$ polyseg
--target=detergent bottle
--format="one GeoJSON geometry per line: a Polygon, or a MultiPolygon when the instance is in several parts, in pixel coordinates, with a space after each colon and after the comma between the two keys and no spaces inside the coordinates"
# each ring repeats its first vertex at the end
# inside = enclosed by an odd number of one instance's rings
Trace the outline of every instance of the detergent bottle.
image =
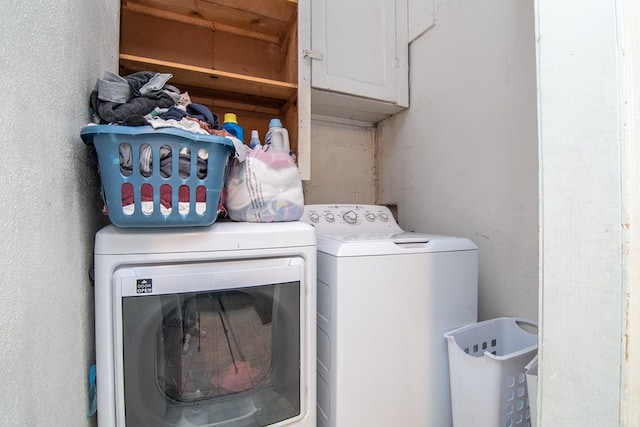
{"type": "Polygon", "coordinates": [[[287,129],[283,127],[281,122],[279,118],[274,118],[270,120],[269,129],[266,135],[265,140],[265,150],[272,148],[288,152],[290,151],[289,138],[287,129]]]}
{"type": "Polygon", "coordinates": [[[257,146],[261,146],[261,142],[259,138],[259,134],[257,130],[256,131],[255,129],[251,131],[251,138],[250,143],[249,145],[251,149],[253,149],[257,146]]]}
{"type": "Polygon", "coordinates": [[[222,128],[230,133],[244,143],[244,137],[243,128],[238,124],[236,115],[233,113],[224,113],[224,120],[222,128]]]}

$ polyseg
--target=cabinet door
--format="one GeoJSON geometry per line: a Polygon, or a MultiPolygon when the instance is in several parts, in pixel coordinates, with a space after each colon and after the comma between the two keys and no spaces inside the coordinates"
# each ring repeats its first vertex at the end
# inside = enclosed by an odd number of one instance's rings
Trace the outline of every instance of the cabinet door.
{"type": "Polygon", "coordinates": [[[313,0],[311,15],[312,72],[312,88],[319,89],[383,101],[408,107],[408,52],[406,18],[406,0],[313,0]]]}

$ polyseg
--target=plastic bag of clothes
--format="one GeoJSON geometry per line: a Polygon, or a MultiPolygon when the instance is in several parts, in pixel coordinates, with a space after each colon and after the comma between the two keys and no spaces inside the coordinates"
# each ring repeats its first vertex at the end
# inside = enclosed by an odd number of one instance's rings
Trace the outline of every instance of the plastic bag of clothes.
{"type": "Polygon", "coordinates": [[[243,145],[237,148],[237,153],[235,158],[231,160],[225,186],[226,194],[225,207],[229,218],[235,221],[258,222],[273,222],[294,221],[301,218],[304,210],[304,200],[302,184],[296,164],[287,151],[280,150],[273,148],[265,151],[259,144],[253,150],[243,145]]]}

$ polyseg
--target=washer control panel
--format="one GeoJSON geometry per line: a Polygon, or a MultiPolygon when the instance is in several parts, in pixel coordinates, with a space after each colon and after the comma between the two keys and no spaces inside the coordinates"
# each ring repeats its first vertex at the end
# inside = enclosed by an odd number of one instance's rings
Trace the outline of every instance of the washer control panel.
{"type": "Polygon", "coordinates": [[[315,205],[306,205],[301,220],[314,226],[318,232],[331,233],[363,232],[370,233],[400,232],[402,231],[395,220],[389,208],[381,205],[361,205],[339,204],[335,205],[327,204],[317,204],[315,205]]]}

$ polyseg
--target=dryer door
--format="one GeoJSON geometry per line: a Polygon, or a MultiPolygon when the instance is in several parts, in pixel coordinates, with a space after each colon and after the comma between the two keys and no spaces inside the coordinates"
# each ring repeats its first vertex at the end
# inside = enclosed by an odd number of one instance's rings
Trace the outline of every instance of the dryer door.
{"type": "Polygon", "coordinates": [[[120,425],[133,426],[202,426],[213,425],[238,426],[267,425],[300,416],[301,375],[299,370],[301,353],[301,288],[303,277],[301,263],[288,259],[278,259],[119,268],[114,276],[114,301],[117,411],[120,425]]]}

